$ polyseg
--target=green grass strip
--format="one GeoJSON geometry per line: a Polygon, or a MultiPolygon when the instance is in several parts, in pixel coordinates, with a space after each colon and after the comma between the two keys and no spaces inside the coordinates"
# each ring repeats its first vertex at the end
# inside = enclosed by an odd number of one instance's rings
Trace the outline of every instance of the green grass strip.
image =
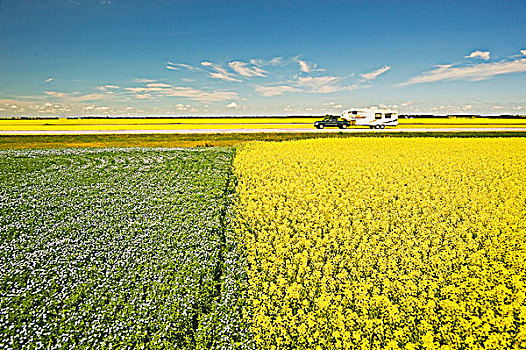
{"type": "Polygon", "coordinates": [[[497,132],[491,131],[485,132],[374,132],[365,131],[360,133],[336,132],[325,133],[321,132],[303,133],[236,133],[188,134],[114,134],[92,135],[0,135],[0,149],[43,148],[96,147],[198,147],[221,146],[234,146],[247,141],[283,141],[318,138],[378,137],[475,137],[526,137],[526,132],[509,131],[497,132]]]}

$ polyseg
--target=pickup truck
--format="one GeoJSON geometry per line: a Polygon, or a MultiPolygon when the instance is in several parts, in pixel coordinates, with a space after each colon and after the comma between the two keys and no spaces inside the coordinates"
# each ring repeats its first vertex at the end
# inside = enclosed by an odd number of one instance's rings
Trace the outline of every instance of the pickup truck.
{"type": "Polygon", "coordinates": [[[314,122],[314,126],[318,129],[322,129],[325,127],[337,127],[341,129],[345,129],[350,126],[351,126],[351,122],[346,120],[339,120],[339,117],[335,116],[328,116],[323,119],[324,120],[314,122]]]}

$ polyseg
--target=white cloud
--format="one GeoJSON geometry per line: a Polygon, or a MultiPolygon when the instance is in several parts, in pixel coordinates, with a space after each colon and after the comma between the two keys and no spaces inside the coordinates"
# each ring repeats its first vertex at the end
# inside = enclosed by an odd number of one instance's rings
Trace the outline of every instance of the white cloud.
{"type": "Polygon", "coordinates": [[[251,58],[250,63],[257,66],[276,66],[284,64],[284,62],[283,57],[275,57],[269,60],[257,59],[252,59],[251,58]]]}
{"type": "Polygon", "coordinates": [[[202,71],[202,69],[201,68],[192,66],[187,64],[179,63],[167,62],[167,64],[166,69],[177,70],[181,68],[183,68],[192,71],[202,71]]]}
{"type": "Polygon", "coordinates": [[[149,83],[156,82],[156,80],[154,79],[136,78],[138,79],[134,79],[134,82],[137,83],[149,83]]]}
{"type": "Polygon", "coordinates": [[[309,73],[311,68],[307,63],[307,62],[300,60],[298,60],[298,63],[300,67],[300,71],[308,73],[308,71],[309,73]]]}
{"type": "Polygon", "coordinates": [[[308,92],[319,93],[330,93],[342,90],[341,88],[335,84],[339,79],[335,77],[329,76],[323,76],[321,77],[302,77],[298,78],[297,85],[302,88],[307,88],[308,92]]]}
{"type": "Polygon", "coordinates": [[[103,85],[105,86],[101,86],[100,85],[99,90],[106,91],[108,90],[119,89],[120,87],[116,85],[103,85]]]}
{"type": "Polygon", "coordinates": [[[192,106],[188,104],[186,105],[180,103],[175,106],[176,111],[177,110],[180,111],[187,110],[192,107],[192,106]]]}
{"type": "Polygon", "coordinates": [[[236,109],[238,108],[238,106],[236,102],[232,102],[227,105],[226,106],[227,108],[231,108],[236,109]]]}
{"type": "Polygon", "coordinates": [[[184,82],[195,82],[195,79],[187,78],[182,78],[181,80],[184,82]]]}
{"type": "Polygon", "coordinates": [[[256,86],[255,90],[264,96],[270,96],[281,95],[285,93],[295,92],[318,93],[326,94],[341,91],[351,91],[362,87],[355,85],[339,85],[338,83],[342,78],[331,76],[321,76],[319,77],[300,77],[287,85],[271,86],[256,86]]]}
{"type": "Polygon", "coordinates": [[[45,82],[50,82],[54,80],[54,78],[52,77],[48,77],[50,78],[45,79],[45,82]]]}
{"type": "Polygon", "coordinates": [[[104,95],[100,94],[85,94],[87,95],[77,96],[68,96],[68,100],[76,102],[88,101],[92,101],[99,100],[106,98],[104,95]]]}
{"type": "Polygon", "coordinates": [[[430,71],[425,72],[408,80],[408,81],[400,84],[397,86],[404,86],[421,83],[425,83],[446,80],[458,80],[479,81],[489,79],[497,75],[498,75],[522,72],[526,72],[526,57],[511,61],[503,61],[491,63],[482,63],[465,67],[455,67],[452,65],[440,65],[436,68],[430,71]]]}
{"type": "Polygon", "coordinates": [[[28,104],[28,102],[26,101],[10,99],[0,99],[0,104],[3,104],[5,108],[6,107],[9,107],[9,105],[15,104],[27,106],[28,104]]]}
{"type": "Polygon", "coordinates": [[[173,86],[168,84],[162,83],[150,83],[146,85],[146,86],[153,88],[169,88],[173,86]]]}
{"type": "Polygon", "coordinates": [[[467,58],[481,58],[485,60],[485,61],[489,60],[490,56],[490,52],[488,51],[484,51],[475,50],[477,51],[473,51],[470,55],[464,57],[467,58]]]}
{"type": "Polygon", "coordinates": [[[339,78],[332,76],[322,76],[318,77],[302,77],[298,78],[297,85],[305,87],[310,87],[315,89],[321,86],[325,86],[329,84],[331,84],[339,80],[339,78]]]}
{"type": "Polygon", "coordinates": [[[279,65],[283,63],[283,57],[276,57],[272,58],[270,61],[269,60],[267,64],[270,65],[279,65]]]}
{"type": "Polygon", "coordinates": [[[255,87],[255,90],[262,95],[266,97],[272,96],[281,95],[287,92],[294,92],[301,91],[300,89],[287,85],[281,85],[279,86],[259,86],[255,87]]]}
{"type": "Polygon", "coordinates": [[[124,89],[135,94],[153,94],[159,97],[182,97],[197,101],[206,102],[213,102],[231,100],[238,97],[238,92],[215,91],[209,92],[188,87],[175,86],[162,83],[157,83],[153,84],[148,84],[144,87],[129,87],[124,89]]]}
{"type": "Polygon", "coordinates": [[[388,105],[383,103],[380,104],[375,107],[382,109],[395,109],[395,110],[399,109],[399,106],[395,104],[388,105]]]}
{"type": "Polygon", "coordinates": [[[225,80],[223,81],[235,82],[239,82],[243,81],[237,78],[232,74],[221,68],[215,68],[217,72],[213,72],[209,73],[210,78],[225,80]]]}
{"type": "Polygon", "coordinates": [[[325,71],[325,69],[318,69],[316,64],[310,63],[307,62],[307,61],[299,59],[298,55],[297,57],[292,58],[293,61],[299,64],[300,70],[301,72],[308,73],[325,71]]]}
{"type": "MultiPolygon", "coordinates": [[[[3,108],[5,112],[0,112],[0,115],[50,115],[82,115],[94,113],[108,115],[130,115],[153,114],[159,114],[159,112],[152,112],[159,106],[154,106],[138,109],[128,106],[115,106],[107,104],[87,103],[72,103],[68,99],[61,103],[54,103],[50,101],[37,102],[34,100],[29,101],[25,100],[13,100],[8,104],[4,104],[7,100],[0,100],[0,110],[3,108]],[[12,104],[18,105],[18,109],[11,109],[8,107],[12,104]]],[[[40,97],[46,97],[46,94],[40,97]]],[[[166,113],[172,113],[167,110],[166,113]]]]}
{"type": "Polygon", "coordinates": [[[165,90],[161,88],[157,88],[139,87],[127,87],[129,88],[125,88],[125,90],[135,93],[154,92],[161,91],[165,90]]]}
{"type": "Polygon", "coordinates": [[[337,77],[331,76],[321,76],[319,77],[299,77],[296,83],[297,86],[301,88],[305,91],[311,93],[325,93],[323,94],[331,93],[339,91],[351,91],[360,87],[356,85],[343,86],[336,84],[342,79],[337,77]]]}
{"type": "Polygon", "coordinates": [[[238,61],[234,61],[229,63],[229,66],[237,73],[242,76],[247,77],[251,77],[256,76],[261,77],[265,77],[268,72],[253,65],[254,66],[249,66],[249,64],[244,62],[238,61]]]}
{"type": "Polygon", "coordinates": [[[152,95],[150,94],[138,94],[133,97],[136,99],[152,99],[152,95]]]}
{"type": "Polygon", "coordinates": [[[108,95],[100,94],[94,94],[78,95],[78,93],[63,93],[52,91],[43,91],[46,95],[61,99],[62,99],[67,102],[76,102],[91,101],[100,100],[108,98],[108,95]]]}
{"type": "Polygon", "coordinates": [[[236,75],[228,72],[226,70],[219,66],[207,61],[202,61],[201,65],[212,68],[216,72],[211,72],[209,73],[209,77],[216,79],[220,79],[225,81],[234,82],[240,82],[243,80],[238,79],[236,75]]]}
{"type": "Polygon", "coordinates": [[[360,76],[367,81],[376,79],[378,76],[386,72],[391,69],[391,67],[387,65],[384,66],[372,72],[368,73],[361,74],[360,76]]]}
{"type": "Polygon", "coordinates": [[[67,94],[63,93],[61,93],[53,91],[44,91],[45,94],[51,96],[59,98],[62,98],[67,97],[67,94]]]}
{"type": "Polygon", "coordinates": [[[342,104],[338,104],[334,102],[326,102],[328,103],[323,103],[324,106],[327,106],[333,108],[341,108],[343,107],[342,104]]]}
{"type": "Polygon", "coordinates": [[[526,50],[520,50],[521,54],[526,56],[526,50]]]}

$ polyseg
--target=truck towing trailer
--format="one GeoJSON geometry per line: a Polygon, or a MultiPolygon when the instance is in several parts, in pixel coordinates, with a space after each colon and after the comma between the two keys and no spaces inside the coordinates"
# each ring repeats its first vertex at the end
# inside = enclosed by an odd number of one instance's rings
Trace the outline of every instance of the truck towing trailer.
{"type": "Polygon", "coordinates": [[[340,120],[339,117],[335,116],[326,116],[323,120],[314,122],[314,126],[318,129],[322,129],[326,127],[337,127],[341,129],[345,129],[350,126],[351,126],[351,122],[348,120],[340,120]]]}

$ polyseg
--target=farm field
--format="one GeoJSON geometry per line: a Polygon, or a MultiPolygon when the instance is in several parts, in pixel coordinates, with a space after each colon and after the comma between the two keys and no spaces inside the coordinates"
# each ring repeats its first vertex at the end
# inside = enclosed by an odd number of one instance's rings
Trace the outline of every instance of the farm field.
{"type": "Polygon", "coordinates": [[[509,127],[518,128],[522,128],[526,127],[526,118],[514,119],[501,119],[479,118],[412,118],[408,119],[404,118],[399,118],[399,127],[402,128],[416,129],[423,128],[442,128],[446,127],[451,128],[505,128],[509,127]]]}
{"type": "Polygon", "coordinates": [[[238,181],[237,234],[247,253],[249,262],[249,303],[252,309],[251,325],[257,348],[264,349],[518,349],[526,347],[526,184],[526,142],[522,139],[355,138],[347,139],[306,140],[277,143],[250,143],[238,152],[234,165],[238,181]]]}
{"type": "Polygon", "coordinates": [[[526,138],[490,137],[376,137],[324,138],[274,142],[239,143],[236,148],[175,148],[0,150],[0,347],[4,349],[62,348],[273,349],[503,349],[526,348],[526,138]]]}
{"type": "Polygon", "coordinates": [[[151,349],[220,348],[246,338],[240,325],[239,292],[245,269],[238,262],[236,247],[225,228],[229,198],[233,149],[130,149],[18,151],[0,151],[0,349],[50,349],[83,348],[151,349]]]}
{"type": "MultiPolygon", "coordinates": [[[[270,130],[279,129],[295,129],[302,128],[315,130],[312,123],[322,117],[306,117],[288,118],[284,117],[234,118],[167,118],[163,119],[147,118],[107,119],[33,119],[29,120],[19,119],[0,119],[0,132],[42,131],[133,131],[142,130],[146,131],[179,130],[237,130],[266,129],[270,130]]],[[[512,119],[462,118],[418,118],[410,119],[400,118],[399,123],[399,128],[419,129],[424,128],[501,128],[509,127],[518,128],[526,128],[526,118],[512,119]]],[[[365,126],[358,129],[369,130],[365,126]]]]}

